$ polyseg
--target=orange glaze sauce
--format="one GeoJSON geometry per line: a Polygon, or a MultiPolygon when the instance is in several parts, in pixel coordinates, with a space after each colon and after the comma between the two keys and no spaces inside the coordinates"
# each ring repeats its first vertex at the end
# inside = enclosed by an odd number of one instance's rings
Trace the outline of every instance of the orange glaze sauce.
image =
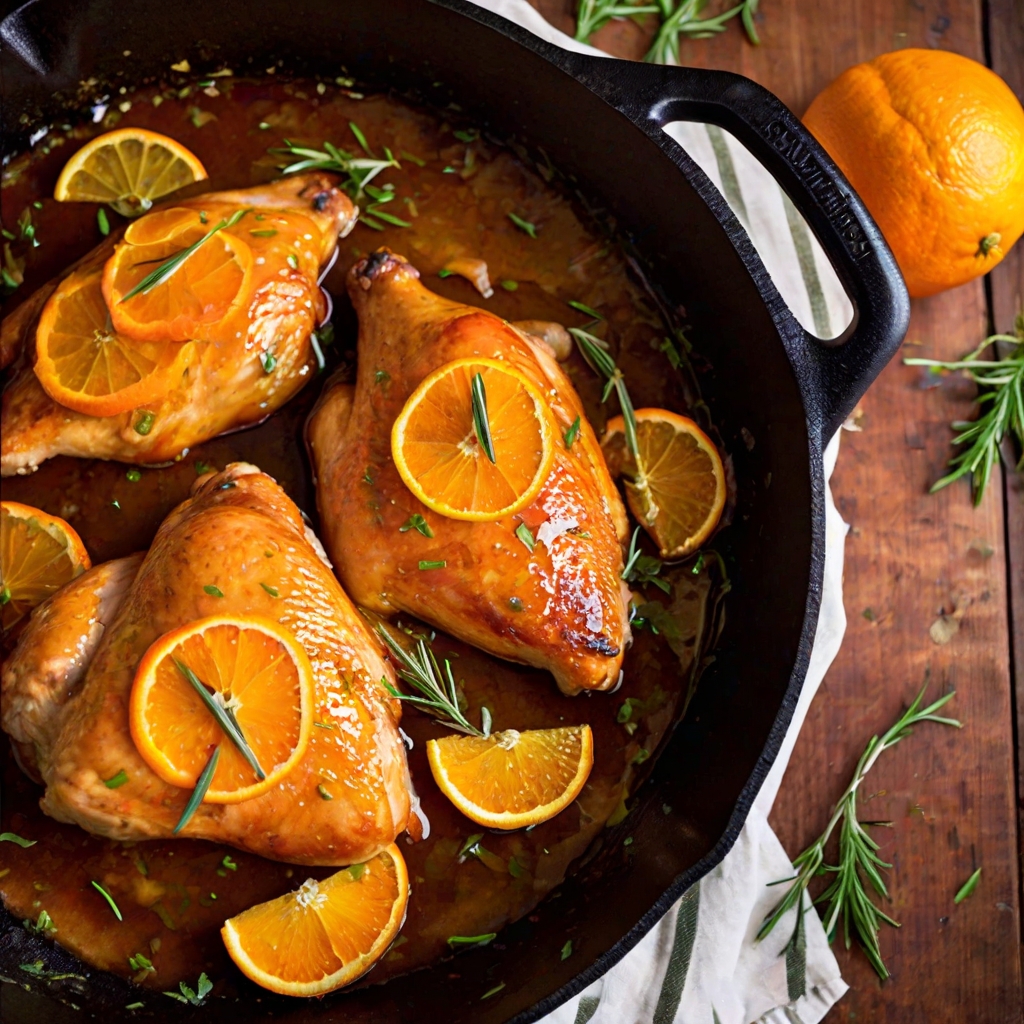
{"type": "MultiPolygon", "coordinates": [[[[651,405],[686,410],[684,383],[659,347],[666,332],[647,296],[627,273],[625,261],[614,246],[586,228],[572,205],[511,153],[479,138],[466,142],[435,116],[386,97],[355,98],[331,85],[320,95],[314,83],[285,85],[217,79],[217,97],[199,90],[129,93],[130,110],[108,114],[103,123],[51,135],[4,170],[3,223],[10,230],[28,207],[40,247],[15,239],[11,253],[26,260],[24,284],[6,301],[5,313],[100,242],[96,205],[54,203],[52,189],[63,163],[86,138],[113,126],[138,125],[170,135],[197,153],[211,175],[191,193],[256,184],[275,176],[275,159],[266,152],[287,137],[318,148],[325,139],[354,153],[359,148],[348,123],[355,121],[378,156],[387,144],[402,163],[373,182],[394,185],[397,198],[382,209],[412,224],[376,231],[361,224],[344,240],[325,286],[334,299],[335,344],[327,351],[328,367],[355,365],[356,323],[344,290],[344,275],[356,258],[383,244],[405,256],[420,270],[428,287],[451,298],[481,306],[509,320],[552,320],[571,327],[589,322],[568,300],[601,309],[636,407],[651,405]],[[461,258],[486,260],[495,295],[484,300],[464,278],[437,276],[446,263],[461,258]],[[510,212],[538,226],[535,240],[513,225],[510,212]]],[[[425,741],[447,730],[407,705],[402,724],[413,743],[409,762],[431,833],[422,843],[399,838],[413,886],[408,918],[400,937],[366,980],[374,983],[449,955],[448,936],[488,934],[529,912],[557,886],[612,816],[616,821],[649,756],[677,719],[715,628],[716,584],[711,573],[693,561],[665,572],[674,585],[670,596],[649,585],[637,596],[660,630],[636,629],[619,692],[564,698],[544,673],[500,662],[441,634],[433,644],[438,656],[450,656],[472,712],[487,704],[497,729],[528,729],[587,722],[594,730],[595,766],[581,797],[558,817],[527,832],[483,834],[481,857],[458,857],[466,838],[482,831],[441,796],[426,766],[425,741]]],[[[234,977],[218,933],[224,918],[330,872],[269,862],[227,847],[192,841],[116,843],[51,820],[38,810],[39,789],[18,771],[5,741],[3,829],[37,841],[31,849],[0,843],[0,895],[15,917],[36,919],[44,908],[58,928],[54,939],[89,963],[159,990],[205,971],[227,991],[234,977]],[[90,882],[98,881],[115,899],[125,919],[120,924],[90,882]],[[152,960],[157,972],[132,972],[127,959],[138,952],[152,960]]],[[[37,506],[70,520],[96,563],[146,548],[163,517],[186,496],[201,463],[220,468],[235,460],[251,461],[276,478],[315,521],[315,503],[301,438],[302,425],[320,389],[321,376],[275,416],[254,429],[210,441],[165,468],[143,469],[140,481],[129,481],[125,465],[60,457],[46,462],[33,476],[3,479],[2,497],[37,506]]],[[[568,369],[599,431],[610,413],[600,403],[601,381],[575,356],[568,369]]],[[[125,221],[108,209],[115,230],[125,221]]]]}

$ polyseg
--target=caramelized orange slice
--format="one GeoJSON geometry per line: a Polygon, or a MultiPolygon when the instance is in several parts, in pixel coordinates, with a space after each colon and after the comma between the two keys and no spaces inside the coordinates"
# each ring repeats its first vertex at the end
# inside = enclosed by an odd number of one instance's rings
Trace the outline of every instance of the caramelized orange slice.
{"type": "Polygon", "coordinates": [[[36,332],[37,358],[35,372],[44,390],[59,404],[73,410],[99,417],[112,416],[161,399],[180,379],[182,370],[192,349],[191,345],[139,342],[118,333],[111,324],[101,289],[102,269],[74,272],[62,282],[44,307],[36,332]]]}
{"type": "Polygon", "coordinates": [[[552,415],[540,391],[517,369],[497,359],[471,358],[450,362],[428,376],[410,396],[392,429],[392,455],[403,482],[424,505],[449,518],[479,521],[498,520],[526,507],[536,496],[550,472],[554,454],[552,415]],[[474,417],[473,382],[478,373],[483,384],[489,429],[495,458],[493,463],[480,440],[474,417]]]}
{"type": "Polygon", "coordinates": [[[435,780],[442,791],[462,813],[475,822],[488,827],[509,830],[535,825],[552,818],[576,799],[585,784],[593,765],[593,740],[590,726],[583,725],[553,729],[524,731],[508,730],[492,734],[487,738],[453,735],[427,742],[428,761],[435,780]]]}
{"type": "Polygon", "coordinates": [[[43,601],[73,579],[91,567],[90,559],[79,536],[67,522],[33,507],[16,502],[4,501],[0,503],[0,619],[3,631],[7,632],[43,601]]]}
{"type": "Polygon", "coordinates": [[[124,216],[137,216],[147,211],[155,200],[194,182],[207,178],[207,172],[197,157],[186,148],[169,137],[142,128],[124,128],[102,134],[85,144],[65,165],[55,188],[55,198],[59,201],[84,201],[107,203],[124,216]]]}
{"type": "Polygon", "coordinates": [[[407,869],[397,846],[392,844],[368,862],[342,870],[322,880],[307,879],[295,892],[255,906],[226,921],[220,932],[230,955],[245,976],[275,993],[297,996],[319,996],[351,983],[372,967],[394,941],[404,921],[409,893],[407,869]]]}
{"type": "Polygon", "coordinates": [[[194,788],[215,747],[222,748],[217,766],[204,800],[210,803],[235,803],[257,796],[282,780],[304,755],[312,726],[313,674],[306,652],[288,631],[272,621],[252,616],[224,616],[204,618],[163,635],[148,650],[137,667],[129,708],[131,734],[140,755],[159,777],[177,787],[194,788]],[[226,734],[189,679],[190,673],[221,708],[233,717],[264,774],[262,779],[226,734]]]}
{"type": "MultiPolygon", "coordinates": [[[[249,300],[253,256],[250,247],[234,233],[219,226],[241,211],[213,203],[202,219],[200,210],[178,207],[157,211],[131,224],[106,265],[103,274],[103,292],[114,327],[131,338],[149,341],[232,340],[216,336],[216,329],[234,310],[249,300]],[[143,291],[131,294],[151,273],[177,257],[172,274],[143,291]],[[189,247],[205,238],[189,255],[189,247]]],[[[250,213],[242,220],[253,220],[250,213]]]]}
{"type": "Polygon", "coordinates": [[[640,409],[635,412],[638,446],[644,471],[642,478],[637,471],[636,461],[626,446],[623,417],[619,416],[609,420],[602,446],[612,476],[624,475],[627,500],[633,514],[658,545],[662,559],[680,558],[696,550],[710,535],[721,517],[727,492],[724,468],[715,444],[692,420],[665,409],[640,409]]]}

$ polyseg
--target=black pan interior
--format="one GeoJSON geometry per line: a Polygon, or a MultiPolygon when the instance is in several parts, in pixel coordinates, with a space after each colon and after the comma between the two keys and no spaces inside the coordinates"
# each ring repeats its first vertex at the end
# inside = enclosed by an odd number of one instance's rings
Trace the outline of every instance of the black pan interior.
{"type": "MultiPolygon", "coordinates": [[[[631,947],[682,891],[719,861],[733,841],[788,723],[806,667],[820,584],[823,533],[820,446],[780,333],[764,299],[775,294],[724,202],[700,198],[708,183],[697,170],[684,174],[631,122],[546,58],[467,16],[458,1],[392,0],[385,6],[350,0],[219,0],[195,9],[196,17],[162,0],[38,0],[6,26],[2,56],[4,145],[9,152],[24,146],[26,134],[77,100],[80,81],[139,83],[159,77],[186,56],[195,72],[231,67],[237,75],[257,74],[280,61],[280,73],[333,77],[346,71],[368,85],[415,95],[439,108],[455,102],[468,117],[553,163],[641,257],[653,283],[672,305],[683,307],[698,362],[702,391],[735,465],[740,497],[734,523],[717,540],[732,582],[724,633],[691,707],[622,825],[605,831],[602,850],[533,915],[502,933],[499,943],[463,955],[445,967],[317,1002],[285,1001],[258,992],[216,1008],[217,1021],[404,1021],[493,1022],[533,1020],[594,979],[631,947]],[[563,962],[558,951],[572,937],[575,955],[563,962]],[[483,1002],[480,996],[503,981],[506,988],[483,1002]],[[751,449],[741,436],[741,428],[755,440],[751,449]]],[[[120,1018],[135,997],[124,983],[92,974],[87,985],[54,983],[54,989],[87,1010],[120,1018]]],[[[81,1019],[78,1013],[5,985],[5,1021],[81,1019]]],[[[19,964],[43,954],[9,917],[0,940],[0,972],[10,978],[19,964]]],[[[183,1019],[178,1004],[147,998],[146,1019],[183,1019]]]]}

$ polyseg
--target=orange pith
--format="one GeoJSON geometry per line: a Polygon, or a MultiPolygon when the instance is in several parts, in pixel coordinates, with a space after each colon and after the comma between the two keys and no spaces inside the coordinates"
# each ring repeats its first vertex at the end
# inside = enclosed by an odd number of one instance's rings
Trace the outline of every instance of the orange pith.
{"type": "Polygon", "coordinates": [[[878,223],[902,270],[911,296],[923,297],[963,283],[992,269],[1024,232],[1024,110],[1011,89],[995,73],[973,60],[945,50],[906,48],[849,68],[816,97],[803,117],[806,126],[839,165],[878,223]]]}
{"type": "Polygon", "coordinates": [[[0,620],[4,633],[22,620],[29,612],[61,587],[91,567],[90,559],[79,536],[69,524],[36,508],[15,502],[3,501],[0,505],[0,620]]]}
{"type": "Polygon", "coordinates": [[[290,633],[271,620],[242,615],[203,618],[164,635],[151,646],[138,665],[130,699],[130,730],[139,754],[162,780],[183,788],[193,788],[215,747],[221,747],[219,762],[204,801],[211,803],[236,803],[256,796],[283,780],[305,753],[312,724],[313,672],[304,650],[290,633]],[[222,706],[230,708],[266,776],[262,781],[227,736],[176,663],[187,665],[222,706]]]}
{"type": "Polygon", "coordinates": [[[454,735],[427,742],[427,753],[431,771],[439,787],[463,814],[479,824],[497,829],[518,829],[548,820],[574,801],[586,782],[593,764],[593,740],[590,726],[583,725],[544,730],[506,731],[491,734],[488,738],[454,735]]]}
{"type": "Polygon", "coordinates": [[[79,150],[65,165],[55,188],[55,198],[60,201],[86,201],[108,203],[125,216],[136,216],[146,211],[154,200],[208,176],[202,164],[187,148],[168,137],[145,129],[127,128],[109,132],[94,138],[79,150]]]}
{"type": "Polygon", "coordinates": [[[110,323],[100,285],[102,273],[100,269],[75,271],[62,282],[44,307],[36,332],[37,358],[35,372],[44,390],[61,406],[94,416],[112,416],[160,399],[175,385],[191,349],[190,345],[138,342],[118,333],[110,323]]]}
{"type": "MultiPolygon", "coordinates": [[[[253,260],[252,248],[234,233],[222,228],[189,255],[172,275],[149,290],[125,299],[126,295],[161,264],[200,240],[222,220],[228,220],[239,208],[211,203],[204,222],[198,210],[178,206],[155,212],[131,224],[103,270],[103,292],[114,327],[131,338],[157,342],[196,340],[232,340],[218,335],[217,329],[234,309],[248,304],[253,260]]],[[[250,212],[240,223],[254,220],[250,212]]]]}
{"type": "Polygon", "coordinates": [[[550,410],[537,388],[518,370],[499,360],[469,357],[448,363],[423,380],[406,402],[392,429],[392,453],[398,472],[413,494],[430,509],[450,518],[480,521],[497,520],[519,511],[532,501],[548,476],[554,457],[553,429],[550,410]],[[476,438],[471,390],[475,374],[480,373],[486,393],[487,412],[496,460],[493,464],[476,438]]]}
{"type": "Polygon", "coordinates": [[[404,921],[409,891],[406,865],[394,843],[366,863],[342,870],[319,882],[309,878],[297,891],[258,905],[225,922],[221,933],[229,954],[244,974],[261,986],[283,995],[318,996],[345,986],[367,972],[393,942],[404,921]]]}
{"type": "Polygon", "coordinates": [[[638,474],[635,460],[626,445],[623,418],[619,415],[608,422],[602,446],[612,476],[624,475],[627,501],[633,514],[659,546],[662,558],[681,558],[695,550],[708,538],[720,519],[727,493],[724,467],[714,444],[693,420],[664,409],[642,409],[636,411],[637,438],[644,474],[638,474]]]}

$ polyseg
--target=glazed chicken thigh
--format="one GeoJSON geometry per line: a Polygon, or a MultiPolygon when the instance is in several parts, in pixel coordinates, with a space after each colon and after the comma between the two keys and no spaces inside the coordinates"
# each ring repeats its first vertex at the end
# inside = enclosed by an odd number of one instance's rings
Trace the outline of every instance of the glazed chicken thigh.
{"type": "Polygon", "coordinates": [[[565,694],[615,687],[628,638],[628,591],[620,578],[626,527],[624,510],[576,391],[544,342],[482,310],[443,299],[423,287],[417,271],[403,259],[383,249],[353,266],[347,285],[360,322],[357,384],[329,384],[306,429],[317,481],[317,496],[326,546],[344,586],[356,602],[381,614],[409,612],[495,655],[549,670],[565,694]],[[427,375],[454,359],[480,356],[509,361],[546,396],[559,431],[553,468],[535,500],[517,516],[488,523],[448,519],[425,507],[402,482],[391,455],[391,428],[411,393],[427,375]],[[538,541],[532,551],[514,533],[522,520],[538,541]],[[570,448],[560,438],[579,415],[583,426],[570,448]],[[432,537],[407,526],[413,514],[423,515],[432,537]]]}
{"type": "MultiPolygon", "coordinates": [[[[22,363],[3,395],[0,417],[0,475],[31,472],[41,463],[58,454],[146,464],[172,460],[201,442],[222,433],[259,422],[286,403],[313,376],[316,363],[311,333],[327,316],[327,303],[317,280],[336,255],[337,240],[354,226],[357,211],[330,175],[311,173],[248,189],[206,194],[158,207],[145,218],[199,212],[203,225],[245,210],[245,217],[231,227],[251,255],[252,265],[243,296],[212,338],[163,343],[184,346],[176,368],[177,378],[162,397],[114,415],[92,415],[63,406],[45,390],[36,371],[36,331],[48,301],[60,282],[55,280],[30,297],[4,321],[0,335],[0,364],[5,365],[22,352],[22,363]]],[[[67,273],[98,272],[119,245],[129,244],[111,236],[67,273]]]]}
{"type": "Polygon", "coordinates": [[[93,567],[37,609],[3,669],[2,722],[27,773],[47,785],[41,808],[52,817],[120,841],[169,837],[192,792],[162,781],[139,755],[129,730],[128,705],[136,667],[150,645],[167,631],[212,614],[246,614],[273,619],[291,632],[307,653],[314,672],[314,723],[307,750],[298,764],[266,792],[236,804],[201,803],[180,835],[228,843],[274,860],[334,866],[365,861],[393,841],[409,820],[412,789],[399,728],[400,707],[381,684],[394,677],[371,633],[334,578],[314,535],[304,526],[298,509],[272,479],[250,465],[237,463],[197,481],[193,496],[167,516],[148,553],[93,567]],[[103,783],[122,772],[128,780],[114,789],[103,783]],[[332,799],[321,798],[326,785],[332,799]]]}

